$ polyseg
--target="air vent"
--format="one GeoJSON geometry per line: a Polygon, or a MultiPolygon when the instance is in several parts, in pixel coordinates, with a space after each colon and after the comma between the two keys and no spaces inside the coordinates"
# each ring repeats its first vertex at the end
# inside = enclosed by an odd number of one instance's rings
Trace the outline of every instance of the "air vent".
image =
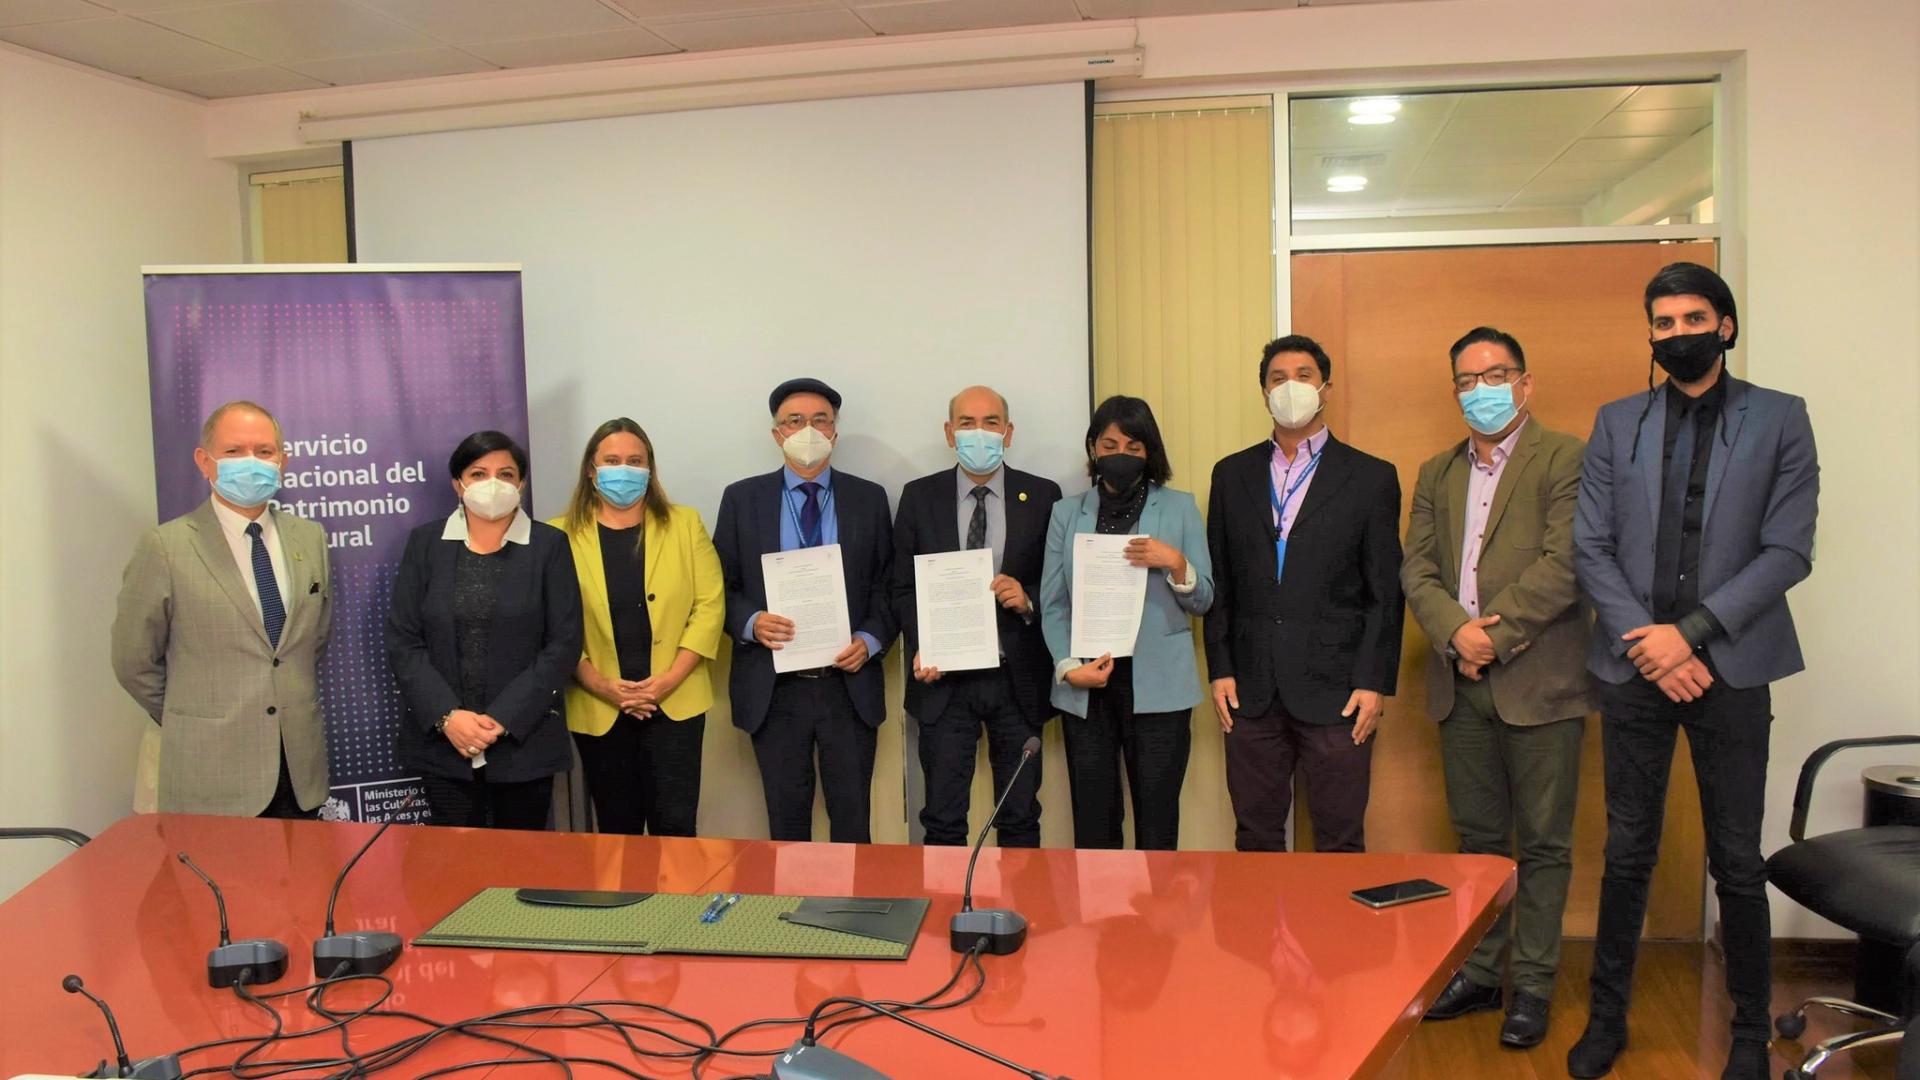
{"type": "Polygon", "coordinates": [[[1326,172],[1363,169],[1384,165],[1388,156],[1383,152],[1376,153],[1341,155],[1324,155],[1318,159],[1320,169],[1326,172]]]}

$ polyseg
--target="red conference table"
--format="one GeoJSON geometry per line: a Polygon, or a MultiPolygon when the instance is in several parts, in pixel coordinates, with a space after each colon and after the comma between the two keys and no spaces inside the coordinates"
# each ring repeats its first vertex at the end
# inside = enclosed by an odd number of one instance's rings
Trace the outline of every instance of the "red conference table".
{"type": "MultiPolygon", "coordinates": [[[[1016,907],[1032,925],[1023,951],[984,959],[986,988],[967,1005],[917,1018],[1033,1069],[1085,1079],[1184,1075],[1343,1077],[1377,1074],[1514,891],[1513,863],[1494,857],[1427,854],[1322,855],[986,849],[976,879],[976,905],[1016,907]],[[1451,897],[1374,912],[1349,900],[1351,889],[1422,876],[1449,886],[1451,897]]],[[[959,904],[965,849],[619,837],[395,826],[352,874],[340,899],[338,929],[392,930],[410,941],[481,887],[496,885],[655,891],[931,897],[932,907],[907,961],[783,960],[408,948],[392,970],[394,1007],[449,1021],[513,1007],[595,1000],[650,1001],[698,1016],[722,1030],[756,1017],[801,1015],[830,995],[909,1001],[936,990],[956,969],[945,926],[959,904]]],[[[124,819],[0,906],[0,1075],[83,1072],[111,1053],[103,1022],[91,1004],[59,987],[74,972],[114,1007],[134,1058],[216,1039],[264,1035],[269,1023],[258,1009],[204,983],[204,956],[218,938],[212,895],[172,855],[185,849],[226,891],[235,938],[274,936],[290,946],[290,974],[259,994],[305,984],[332,877],[371,832],[371,826],[161,815],[124,819]]],[[[1011,1076],[998,1066],[882,1018],[832,1034],[827,1043],[895,1077],[1011,1076]]],[[[540,1051],[619,1060],[647,1075],[687,1076],[686,1063],[631,1057],[610,1031],[579,1029],[512,1034],[540,1051]]],[[[447,1065],[511,1055],[504,1047],[449,1035],[396,1066],[389,1075],[414,1076],[447,1065]]],[[[353,1025],[354,1048],[362,1051],[420,1031],[418,1024],[372,1016],[353,1025]]],[[[268,1058],[325,1057],[340,1051],[335,1032],[272,1048],[268,1058]]],[[[744,1034],[732,1044],[745,1050],[785,1047],[800,1033],[791,1025],[744,1034]]],[[[706,1076],[764,1073],[767,1058],[716,1058],[706,1076]]],[[[320,1024],[296,998],[275,1002],[290,1031],[320,1024]]],[[[182,1060],[187,1070],[231,1062],[234,1048],[201,1051],[182,1060]]],[[[368,988],[336,989],[328,1000],[342,1009],[372,1001],[368,988]]]]}

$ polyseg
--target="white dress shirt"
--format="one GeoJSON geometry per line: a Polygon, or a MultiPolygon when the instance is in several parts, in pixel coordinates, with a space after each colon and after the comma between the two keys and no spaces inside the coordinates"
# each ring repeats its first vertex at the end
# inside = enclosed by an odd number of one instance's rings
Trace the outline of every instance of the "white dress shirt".
{"type": "MultiPolygon", "coordinates": [[[[224,536],[237,564],[241,578],[258,611],[260,599],[252,561],[252,537],[247,534],[247,527],[254,522],[215,498],[213,506],[224,536]]],[[[284,613],[287,605],[287,577],[273,509],[269,506],[257,519],[261,527],[261,538],[266,548],[277,588],[280,594],[284,613]]]]}

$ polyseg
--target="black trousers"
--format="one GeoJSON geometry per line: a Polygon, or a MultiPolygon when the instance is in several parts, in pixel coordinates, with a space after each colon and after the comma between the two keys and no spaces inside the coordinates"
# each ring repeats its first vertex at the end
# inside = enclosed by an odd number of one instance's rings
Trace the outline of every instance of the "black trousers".
{"type": "MultiPolygon", "coordinates": [[[[926,802],[920,814],[926,845],[966,845],[969,841],[967,820],[980,733],[985,729],[996,800],[1007,787],[1027,739],[1041,732],[1025,718],[1014,696],[1009,675],[1003,668],[945,674],[942,681],[952,684],[948,704],[937,720],[919,719],[918,753],[925,780],[926,802]]],[[[1024,769],[1014,790],[1009,794],[997,827],[998,842],[1001,847],[1039,847],[1040,804],[1037,795],[1042,768],[1039,754],[1024,769]]]]}
{"type": "Polygon", "coordinates": [[[1591,983],[1591,1013],[1593,1018],[1625,1022],[1634,966],[1647,905],[1649,880],[1657,859],[1671,761],[1678,732],[1684,728],[1698,781],[1709,868],[1719,902],[1727,966],[1727,989],[1735,1010],[1732,1027],[1734,1038],[1766,1040],[1770,1033],[1770,920],[1765,865],[1760,846],[1771,718],[1770,687],[1734,689],[1717,680],[1702,698],[1690,703],[1673,703],[1655,686],[1637,677],[1624,685],[1601,684],[1602,740],[1608,826],[1591,983]]]}
{"type": "Polygon", "coordinates": [[[1225,738],[1226,777],[1236,820],[1236,850],[1282,852],[1287,850],[1286,826],[1293,802],[1293,785],[1298,782],[1307,792],[1315,852],[1364,852],[1364,826],[1369,797],[1372,738],[1361,744],[1353,744],[1351,723],[1322,725],[1303,723],[1286,711],[1277,698],[1263,715],[1238,718],[1225,738]]]}
{"type": "Polygon", "coordinates": [[[483,766],[471,781],[458,781],[431,775],[421,778],[433,825],[532,830],[547,830],[551,817],[553,777],[549,776],[523,782],[486,783],[483,766]]]}
{"type": "Polygon", "coordinates": [[[870,843],[871,791],[878,732],[859,718],[841,675],[836,672],[817,678],[779,675],[764,723],[752,737],[768,813],[770,839],[810,841],[815,787],[815,755],[829,819],[832,843],[870,843]]]}
{"type": "Polygon", "coordinates": [[[705,714],[677,721],[656,712],[650,719],[621,714],[607,732],[598,736],[574,733],[599,832],[613,834],[671,836],[694,836],[699,801],[705,714]]]}
{"type": "Polygon", "coordinates": [[[1191,710],[1136,715],[1133,706],[1131,663],[1117,660],[1106,687],[1090,691],[1087,717],[1063,716],[1076,848],[1123,848],[1123,804],[1120,780],[1123,763],[1135,814],[1134,847],[1143,850],[1172,850],[1178,847],[1179,801],[1191,747],[1191,710]]]}
{"type": "Polygon", "coordinates": [[[258,816],[264,818],[299,820],[311,820],[317,817],[319,809],[307,810],[301,807],[293,786],[284,747],[281,747],[278,778],[275,791],[268,805],[258,816]]]}

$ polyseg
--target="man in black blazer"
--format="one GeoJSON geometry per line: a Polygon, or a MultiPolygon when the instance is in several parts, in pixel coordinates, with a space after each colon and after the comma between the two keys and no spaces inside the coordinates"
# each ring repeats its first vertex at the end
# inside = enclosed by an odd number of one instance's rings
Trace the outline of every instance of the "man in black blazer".
{"type": "MultiPolygon", "coordinates": [[[[1039,590],[1049,516],[1062,491],[1054,481],[1003,466],[1003,456],[1015,433],[1005,398],[986,386],[966,388],[951,400],[945,433],[958,465],[915,480],[905,486],[894,527],[893,606],[912,660],[905,709],[919,724],[919,754],[927,796],[920,815],[927,845],[966,845],[970,791],[981,728],[986,728],[995,792],[1005,790],[1027,739],[1038,734],[1054,711],[1049,701],[1052,664],[1033,602],[1039,590]],[[914,560],[918,555],[982,548],[993,550],[1000,667],[946,673],[920,662],[914,560]]],[[[998,840],[1002,847],[1038,847],[1040,807],[1037,797],[1041,762],[1029,761],[998,822],[998,840]]]]}
{"type": "Polygon", "coordinates": [[[1222,459],[1214,468],[1207,528],[1217,593],[1204,625],[1214,710],[1225,733],[1228,786],[1236,817],[1236,847],[1241,850],[1283,851],[1295,773],[1309,792],[1316,851],[1363,851],[1372,737],[1385,697],[1395,691],[1402,633],[1401,550],[1398,534],[1400,490],[1394,466],[1335,440],[1321,419],[1332,362],[1312,338],[1291,334],[1265,346],[1259,368],[1260,386],[1275,424],[1272,438],[1222,459]]]}
{"type": "Polygon", "coordinates": [[[771,839],[811,840],[816,751],[833,842],[870,843],[870,797],[878,728],[886,716],[881,656],[896,634],[888,594],[892,547],[889,505],[879,485],[831,468],[828,463],[836,438],[841,395],[817,379],[792,379],[776,387],[769,399],[773,437],[788,462],[781,470],[732,483],[723,493],[714,534],[726,584],[726,628],[735,643],[729,682],[733,722],[751,736],[762,777],[771,839]],[[852,639],[830,666],[776,675],[772,653],[795,636],[791,620],[767,611],[761,555],[825,544],[840,545],[852,639]]]}

